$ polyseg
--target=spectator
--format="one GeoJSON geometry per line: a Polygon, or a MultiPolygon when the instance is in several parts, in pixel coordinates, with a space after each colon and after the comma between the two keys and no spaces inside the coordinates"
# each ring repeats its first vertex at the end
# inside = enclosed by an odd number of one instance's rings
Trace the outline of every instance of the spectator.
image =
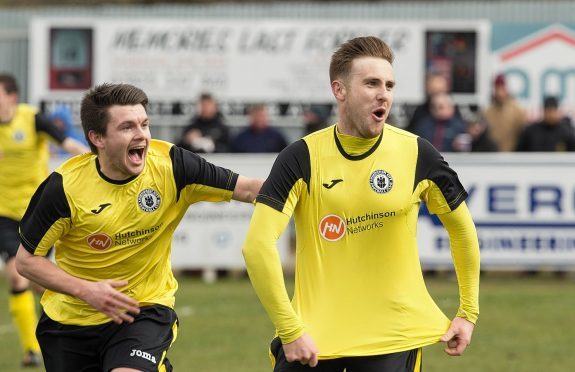
{"type": "Polygon", "coordinates": [[[487,122],[492,139],[496,144],[499,151],[514,151],[520,134],[527,122],[527,118],[524,110],[510,93],[507,86],[505,78],[503,74],[498,74],[494,80],[492,100],[491,104],[484,110],[483,115],[487,122]]]}
{"type": "Polygon", "coordinates": [[[304,110],[304,136],[321,129],[326,128],[331,117],[331,111],[332,107],[328,104],[324,105],[318,104],[312,104],[304,110]]]}
{"type": "MultiPolygon", "coordinates": [[[[434,95],[442,93],[449,94],[450,90],[449,84],[447,78],[443,74],[435,72],[430,72],[427,74],[425,87],[426,93],[426,97],[425,102],[416,107],[405,129],[413,133],[413,128],[417,126],[422,119],[429,117],[431,113],[430,109],[431,103],[431,99],[434,95]]],[[[459,108],[455,105],[455,111],[456,115],[460,116],[459,108]]]]}
{"type": "Polygon", "coordinates": [[[249,116],[250,120],[249,127],[238,134],[231,144],[232,152],[249,153],[262,153],[279,152],[287,146],[287,142],[281,132],[269,125],[269,120],[267,108],[262,104],[255,104],[249,108],[249,116]]]}
{"type": "Polygon", "coordinates": [[[495,143],[491,138],[487,122],[485,120],[481,115],[473,115],[467,123],[467,132],[470,137],[470,147],[469,151],[474,152],[494,152],[498,151],[497,145],[495,143]]]}
{"type": "Polygon", "coordinates": [[[430,114],[423,118],[412,128],[412,132],[430,141],[436,148],[439,152],[451,152],[459,150],[454,145],[457,136],[466,133],[466,125],[461,116],[456,114],[455,104],[449,95],[445,93],[438,93],[431,97],[430,104],[430,114]]]}
{"type": "Polygon", "coordinates": [[[229,130],[225,122],[225,118],[220,112],[216,101],[212,95],[208,93],[203,93],[200,97],[198,106],[199,113],[192,118],[189,125],[185,127],[178,145],[188,150],[199,153],[228,152],[229,130]]]}
{"type": "Polygon", "coordinates": [[[544,107],[542,120],[526,127],[520,135],[517,147],[517,151],[530,152],[552,152],[575,151],[575,134],[569,118],[564,116],[559,107],[559,102],[557,97],[549,96],[544,99],[544,107]]]}

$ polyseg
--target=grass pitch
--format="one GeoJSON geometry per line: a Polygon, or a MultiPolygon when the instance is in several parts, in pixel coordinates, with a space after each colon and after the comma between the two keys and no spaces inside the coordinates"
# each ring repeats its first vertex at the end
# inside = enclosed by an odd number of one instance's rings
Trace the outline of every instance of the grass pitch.
{"type": "MultiPolygon", "coordinates": [[[[442,352],[443,346],[439,344],[425,348],[423,357],[424,371],[507,372],[550,372],[571,370],[575,360],[571,350],[575,340],[575,280],[571,277],[559,279],[547,274],[530,277],[521,277],[517,275],[487,274],[482,278],[480,304],[481,313],[472,343],[463,357],[449,357],[442,352]]],[[[198,279],[181,276],[176,308],[181,322],[178,337],[168,356],[178,371],[219,372],[225,371],[244,372],[266,372],[271,371],[266,349],[273,334],[272,326],[246,278],[224,279],[212,284],[207,284],[198,279]]],[[[7,295],[1,295],[0,303],[0,371],[40,371],[44,369],[20,369],[21,355],[16,334],[8,316],[7,295]]],[[[426,278],[429,289],[439,306],[451,317],[455,312],[458,302],[457,285],[454,279],[448,275],[426,278]]],[[[0,282],[0,293],[7,293],[6,283],[3,278],[0,282]]]]}

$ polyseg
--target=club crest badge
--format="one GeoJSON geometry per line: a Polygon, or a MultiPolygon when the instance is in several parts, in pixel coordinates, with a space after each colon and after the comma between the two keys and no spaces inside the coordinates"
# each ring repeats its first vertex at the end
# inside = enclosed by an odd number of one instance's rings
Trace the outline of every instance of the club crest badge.
{"type": "Polygon", "coordinates": [[[25,136],[24,132],[20,131],[16,131],[13,135],[13,137],[14,141],[19,143],[24,141],[25,137],[25,136]]]}
{"type": "Polygon", "coordinates": [[[159,194],[155,190],[151,189],[145,189],[139,193],[138,198],[138,205],[140,209],[146,212],[152,212],[158,209],[161,203],[161,198],[159,194]]]}
{"type": "Polygon", "coordinates": [[[376,170],[371,174],[370,179],[370,185],[373,191],[377,193],[382,194],[389,192],[393,186],[393,179],[390,174],[383,170],[376,170]]]}

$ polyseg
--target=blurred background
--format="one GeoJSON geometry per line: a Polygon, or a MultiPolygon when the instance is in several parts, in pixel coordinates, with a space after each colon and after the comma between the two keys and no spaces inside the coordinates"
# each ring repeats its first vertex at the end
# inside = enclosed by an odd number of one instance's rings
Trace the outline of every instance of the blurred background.
{"type": "MultiPolygon", "coordinates": [[[[208,159],[246,175],[266,177],[279,150],[307,134],[336,122],[328,75],[329,58],[339,44],[357,35],[378,35],[395,50],[396,97],[388,123],[429,138],[458,173],[470,195],[468,204],[477,225],[482,253],[481,314],[474,342],[463,359],[443,357],[440,347],[426,354],[426,371],[564,371],[574,363],[568,347],[575,339],[575,155],[575,2],[571,1],[214,1],[98,1],[0,0],[0,72],[14,74],[20,85],[20,100],[37,106],[48,115],[61,114],[62,126],[82,138],[78,107],[84,91],[101,82],[127,82],[143,88],[150,97],[149,111],[153,136],[203,154],[208,159]],[[440,130],[452,135],[439,138],[433,134],[440,130]],[[245,138],[260,138],[258,148],[245,138]]],[[[240,249],[252,211],[251,206],[206,203],[192,206],[182,222],[173,240],[173,264],[183,281],[178,300],[182,331],[173,349],[178,370],[221,371],[268,371],[266,344],[274,333],[245,276],[240,249]]],[[[446,314],[452,313],[457,305],[457,286],[453,276],[448,239],[439,221],[422,208],[418,230],[421,261],[430,290],[446,314]]],[[[7,315],[0,319],[0,370],[16,371],[20,360],[9,358],[17,338],[7,315]]],[[[278,244],[288,279],[293,269],[293,229],[288,230],[278,244]]],[[[68,156],[54,149],[51,163],[53,168],[68,156]]]]}

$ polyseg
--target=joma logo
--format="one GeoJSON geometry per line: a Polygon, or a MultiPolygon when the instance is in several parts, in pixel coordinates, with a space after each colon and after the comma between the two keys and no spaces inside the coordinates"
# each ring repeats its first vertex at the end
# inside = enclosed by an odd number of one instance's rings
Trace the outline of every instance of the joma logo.
{"type": "Polygon", "coordinates": [[[135,349],[132,349],[130,356],[135,356],[143,358],[148,360],[155,364],[156,364],[156,360],[155,356],[151,355],[150,353],[135,349]]]}

